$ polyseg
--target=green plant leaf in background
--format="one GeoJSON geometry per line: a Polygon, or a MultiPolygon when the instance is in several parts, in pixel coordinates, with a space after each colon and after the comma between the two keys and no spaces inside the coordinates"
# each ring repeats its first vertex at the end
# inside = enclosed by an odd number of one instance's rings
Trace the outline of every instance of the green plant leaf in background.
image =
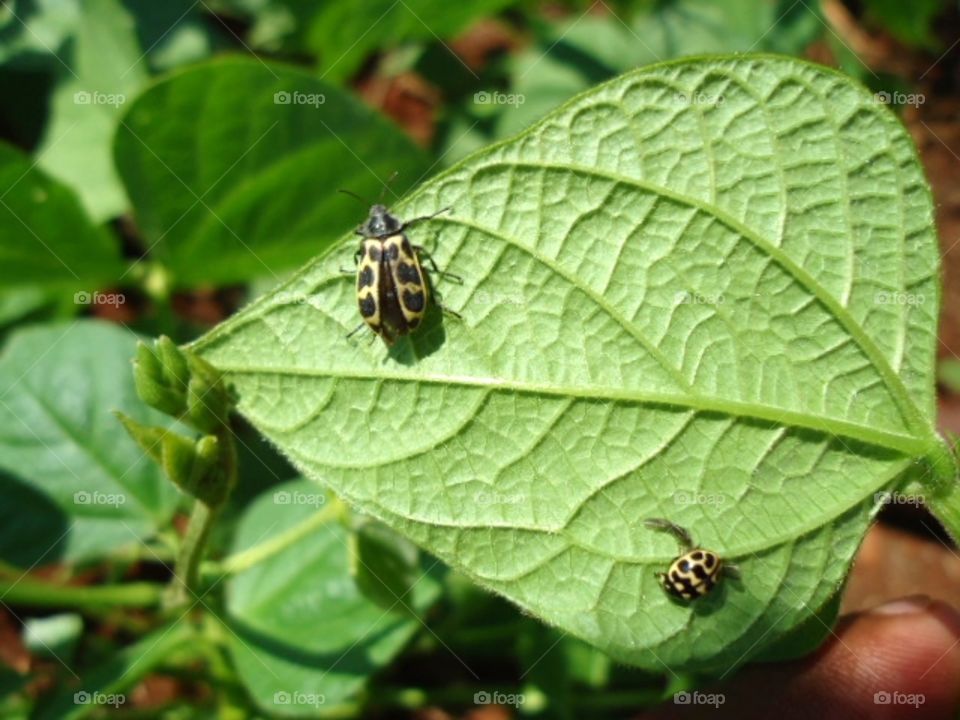
{"type": "MultiPolygon", "coordinates": [[[[412,613],[423,613],[440,594],[435,567],[440,564],[425,559],[413,582],[386,607],[364,596],[348,572],[349,531],[331,515],[330,521],[278,553],[229,579],[226,592],[230,647],[239,673],[259,706],[278,715],[308,716],[327,713],[359,691],[370,675],[389,663],[421,625],[412,613]]],[[[321,511],[328,500],[320,487],[309,481],[299,480],[279,485],[255,501],[239,521],[234,549],[238,554],[270,540],[321,511]]]]}
{"type": "Polygon", "coordinates": [[[128,206],[111,160],[109,150],[117,119],[125,102],[131,99],[147,79],[148,73],[143,54],[137,42],[133,20],[119,0],[85,0],[82,10],[77,13],[76,28],[58,62],[60,78],[51,97],[50,117],[43,140],[37,150],[39,166],[75,189],[90,215],[97,220],[104,220],[122,213],[128,206]]]}
{"type": "Polygon", "coordinates": [[[946,4],[941,0],[915,0],[909,3],[904,3],[897,0],[865,0],[864,4],[869,14],[896,38],[910,45],[931,48],[935,48],[937,44],[936,36],[933,31],[933,23],[937,16],[944,12],[946,4]]]}
{"type": "Polygon", "coordinates": [[[77,289],[91,293],[120,275],[122,265],[116,245],[109,235],[91,222],[72,190],[47,175],[17,150],[0,144],[0,187],[6,188],[0,197],[0,281],[6,290],[19,285],[62,292],[65,302],[77,289]]]}
{"type": "Polygon", "coordinates": [[[506,137],[519,131],[577,93],[616,74],[651,63],[707,53],[758,52],[762,51],[799,54],[825,29],[818,4],[783,0],[759,3],[754,0],[678,0],[646,7],[626,19],[583,12],[561,24],[542,25],[535,45],[512,59],[511,94],[523,96],[522,105],[504,105],[497,133],[498,138],[506,137]]]}
{"type": "Polygon", "coordinates": [[[396,209],[401,218],[454,208],[415,229],[415,241],[437,245],[438,263],[465,278],[462,286],[443,286],[445,300],[464,320],[444,322],[445,340],[427,327],[388,354],[381,344],[348,343],[343,335],[357,323],[353,282],[338,272],[355,250],[349,240],[201,339],[195,348],[236,385],[240,410],[308,475],[525,610],[627,662],[649,669],[725,671],[770,646],[830,602],[879,504],[876,493],[916,480],[954,496],[934,507],[957,533],[956,465],[933,429],[938,257],[930,194],[909,137],[893,114],[847,77],[816,65],[777,56],[728,56],[651,66],[590,90],[517,137],[482,151],[426,184],[396,209]],[[670,602],[654,577],[677,554],[676,540],[642,525],[648,517],[665,517],[688,528],[698,542],[740,565],[743,574],[691,608],[670,602]],[[292,306],[290,293],[309,300],[292,306]]]}
{"type": "Polygon", "coordinates": [[[941,360],[938,366],[938,379],[943,384],[951,391],[955,393],[960,393],[960,360],[953,358],[946,358],[941,360]]]}
{"type": "Polygon", "coordinates": [[[163,70],[209,55],[215,39],[200,21],[200,7],[189,0],[171,0],[160,4],[142,0],[50,0],[16,0],[0,11],[0,64],[18,98],[18,112],[37,77],[31,73],[44,73],[54,84],[50,97],[49,117],[37,118],[46,125],[35,153],[39,166],[74,189],[88,212],[99,221],[119,215],[129,206],[111,160],[110,149],[118,118],[125,103],[130,101],[147,80],[151,70],[163,70]]]}
{"type": "Polygon", "coordinates": [[[286,66],[245,59],[230,59],[207,63],[172,75],[150,88],[131,105],[116,138],[116,162],[153,257],[169,267],[175,284],[230,282],[275,274],[300,264],[364,218],[367,210],[336,190],[342,188],[376,198],[393,172],[400,172],[393,192],[413,185],[428,168],[426,157],[395,127],[342,90],[286,66]]]}
{"type": "Polygon", "coordinates": [[[29,716],[38,720],[78,720],[102,712],[103,706],[111,707],[114,712],[132,703],[129,689],[135,686],[153,669],[162,664],[173,665],[180,663],[196,647],[198,630],[187,617],[181,616],[169,624],[145,635],[136,642],[116,651],[113,655],[92,669],[83,673],[79,683],[57,689],[55,693],[41,699],[36,712],[29,716]]]}
{"type": "Polygon", "coordinates": [[[5,500],[0,506],[0,558],[23,567],[42,562],[92,560],[145,539],[170,520],[178,495],[159,470],[125,434],[110,409],[119,409],[145,423],[166,424],[165,416],[145,408],[136,395],[129,363],[137,338],[125,328],[95,321],[81,321],[66,325],[53,325],[24,329],[11,336],[0,359],[0,482],[5,500]]]}
{"type": "MultiPolygon", "coordinates": [[[[363,3],[304,3],[297,0],[235,0],[224,3],[235,10],[253,15],[257,21],[252,32],[255,42],[275,51],[308,52],[319,58],[321,76],[331,81],[341,81],[357,71],[364,59],[377,50],[389,50],[401,43],[413,40],[443,41],[463,30],[474,20],[492,15],[510,4],[509,0],[475,0],[465,3],[450,2],[446,0],[368,0],[363,3]]],[[[450,62],[462,62],[451,52],[450,62]]]]}

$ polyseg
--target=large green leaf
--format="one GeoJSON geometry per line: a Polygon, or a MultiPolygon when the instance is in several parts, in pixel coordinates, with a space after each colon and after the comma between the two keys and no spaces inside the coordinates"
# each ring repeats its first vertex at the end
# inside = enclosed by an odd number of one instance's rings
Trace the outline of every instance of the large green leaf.
{"type": "Polygon", "coordinates": [[[562,23],[545,26],[533,47],[517,55],[511,63],[511,94],[523,96],[523,103],[513,106],[504,104],[497,135],[503,137],[517,132],[575,94],[618,73],[648,64],[697,54],[765,51],[799,55],[826,28],[818,4],[783,0],[758,3],[754,0],[674,0],[644,8],[624,19],[611,16],[577,15],[562,23]]]}
{"type": "Polygon", "coordinates": [[[114,168],[110,151],[118,117],[123,107],[145,83],[151,69],[165,69],[209,55],[213,42],[211,30],[201,23],[201,7],[192,0],[166,0],[163,4],[145,0],[14,0],[0,9],[0,61],[12,79],[18,79],[16,115],[5,119],[16,124],[33,105],[28,99],[43,77],[48,75],[53,85],[48,99],[45,93],[42,99],[43,117],[29,118],[33,126],[45,124],[36,156],[39,166],[71,187],[78,194],[88,212],[99,221],[113,217],[128,209],[128,202],[114,168]]]}
{"type": "MultiPolygon", "coordinates": [[[[231,578],[227,587],[227,605],[231,650],[241,677],[259,706],[278,715],[308,716],[332,709],[360,690],[370,675],[391,661],[421,624],[410,611],[421,612],[438,597],[439,583],[431,571],[437,562],[427,560],[407,589],[382,588],[393,597],[385,607],[365,597],[348,572],[348,530],[333,518],[276,554],[231,578]]],[[[277,536],[321,511],[326,499],[322,490],[309,481],[299,480],[278,486],[256,501],[240,521],[234,547],[239,553],[276,540],[277,536]]]]}
{"type": "Polygon", "coordinates": [[[178,496],[172,486],[126,434],[110,409],[122,410],[144,423],[164,424],[164,416],[145,408],[137,398],[129,363],[137,338],[128,330],[95,321],[81,321],[66,325],[53,325],[26,329],[13,334],[0,359],[0,487],[6,500],[0,506],[0,558],[25,566],[59,560],[78,561],[96,558],[150,536],[169,519],[178,496]]]}
{"type": "MultiPolygon", "coordinates": [[[[473,0],[459,3],[446,0],[367,0],[362,3],[329,2],[323,3],[305,3],[298,0],[234,0],[224,4],[236,11],[254,16],[256,21],[251,32],[254,43],[275,51],[280,49],[301,53],[305,51],[318,57],[321,76],[331,80],[343,80],[358,70],[365,58],[376,51],[390,50],[400,43],[415,40],[442,43],[477,19],[490,16],[509,4],[511,0],[473,0]]],[[[450,62],[463,63],[448,48],[450,62]]]]}
{"type": "Polygon", "coordinates": [[[6,288],[15,285],[49,286],[69,296],[75,290],[96,291],[100,285],[118,277],[122,267],[116,242],[102,229],[93,225],[72,191],[37,168],[31,160],[13,148],[0,144],[0,280],[6,288]]]}
{"type": "Polygon", "coordinates": [[[127,209],[128,203],[111,161],[110,148],[118,117],[125,103],[131,99],[147,79],[146,57],[138,44],[132,17],[118,0],[85,0],[67,46],[70,50],[55,65],[60,77],[50,100],[50,117],[43,140],[36,153],[39,166],[72,187],[79,195],[87,211],[96,219],[103,220],[120,214],[127,209]]]}
{"type": "Polygon", "coordinates": [[[886,30],[905,43],[935,49],[938,42],[934,32],[933,23],[938,15],[944,14],[947,5],[941,0],[916,0],[910,3],[902,3],[895,0],[866,0],[864,4],[870,16],[879,21],[886,30]]]}
{"type": "Polygon", "coordinates": [[[353,200],[336,192],[339,187],[375,197],[395,170],[401,174],[395,191],[415,183],[427,168],[426,158],[399,130],[341,90],[289,67],[252,60],[227,59],[204,64],[171,76],[150,88],[131,105],[116,138],[115,158],[151,253],[172,270],[174,283],[225,282],[278,273],[304,262],[364,217],[366,211],[353,200]]]}
{"type": "Polygon", "coordinates": [[[933,363],[939,292],[931,198],[910,139],[895,117],[847,77],[825,68],[777,56],[723,56],[659,65],[625,75],[583,94],[518,137],[479,152],[424,186],[397,209],[403,218],[453,207],[414,231],[418,243],[436,238],[438,262],[464,278],[463,286],[441,284],[445,302],[464,319],[435,321],[389,354],[379,342],[352,344],[343,337],[357,322],[353,282],[337,273],[355,249],[348,241],[200,340],[197,349],[235,383],[243,413],[309,475],[528,611],[621,659],[647,668],[728,669],[762,650],[825,606],[837,589],[878,504],[874,493],[914,479],[953,481],[957,468],[934,431],[933,363]],[[740,565],[743,576],[691,608],[671,603],[655,580],[678,550],[675,539],[642,525],[648,517],[666,517],[690,529],[696,540],[740,565]]]}

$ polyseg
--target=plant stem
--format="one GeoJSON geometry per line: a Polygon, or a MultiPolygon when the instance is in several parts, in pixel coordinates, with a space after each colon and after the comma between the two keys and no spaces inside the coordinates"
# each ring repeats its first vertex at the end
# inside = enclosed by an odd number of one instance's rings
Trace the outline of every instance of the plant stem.
{"type": "Polygon", "coordinates": [[[334,499],[317,512],[296,525],[264,542],[230,556],[219,563],[209,563],[204,566],[204,574],[217,575],[229,575],[239,573],[272,557],[315,531],[328,522],[338,517],[344,511],[341,501],[334,499]]]}
{"type": "Polygon", "coordinates": [[[208,536],[218,514],[219,513],[200,500],[195,500],[186,533],[183,539],[174,569],[174,574],[166,601],[167,607],[180,607],[186,604],[198,587],[199,569],[208,536]]]}
{"type": "Polygon", "coordinates": [[[960,483],[954,481],[945,491],[928,498],[927,503],[935,516],[939,520],[955,543],[960,544],[960,483]]]}
{"type": "Polygon", "coordinates": [[[80,586],[58,585],[37,581],[28,577],[17,580],[0,579],[0,594],[6,603],[17,605],[29,605],[41,607],[55,607],[98,608],[106,606],[119,607],[150,607],[160,604],[164,587],[155,583],[140,582],[114,585],[92,586],[80,586]]]}
{"type": "Polygon", "coordinates": [[[960,544],[960,477],[958,477],[958,450],[960,443],[957,436],[948,433],[947,441],[942,446],[938,463],[933,469],[938,472],[939,478],[935,478],[933,486],[920,489],[927,494],[926,504],[943,525],[955,544],[960,544]]]}

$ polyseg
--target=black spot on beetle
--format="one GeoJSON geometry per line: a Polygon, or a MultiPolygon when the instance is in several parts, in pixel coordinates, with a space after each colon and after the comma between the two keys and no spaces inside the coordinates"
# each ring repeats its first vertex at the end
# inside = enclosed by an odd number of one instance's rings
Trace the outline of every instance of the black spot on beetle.
{"type": "Polygon", "coordinates": [[[415,266],[407,263],[401,262],[397,268],[397,276],[401,283],[406,283],[421,284],[421,280],[420,275],[415,266]]]}
{"type": "Polygon", "coordinates": [[[367,295],[359,300],[359,307],[361,314],[365,319],[371,317],[377,312],[377,305],[375,300],[371,295],[367,295]]]}
{"type": "Polygon", "coordinates": [[[403,301],[405,306],[412,312],[421,312],[424,307],[425,300],[423,292],[412,292],[406,289],[403,293],[403,301]]]}
{"type": "Polygon", "coordinates": [[[705,560],[705,565],[709,568],[713,567],[716,561],[716,556],[711,553],[707,553],[705,560]]]}
{"type": "Polygon", "coordinates": [[[358,277],[358,288],[364,288],[372,286],[374,281],[374,275],[372,267],[366,265],[361,271],[358,277]]]}
{"type": "Polygon", "coordinates": [[[379,262],[381,255],[380,248],[376,245],[370,244],[368,248],[368,255],[370,259],[374,262],[379,262]]]}
{"type": "Polygon", "coordinates": [[[690,562],[686,559],[684,559],[679,562],[679,569],[683,572],[689,572],[690,568],[690,562]]]}
{"type": "Polygon", "coordinates": [[[386,248],[386,258],[390,261],[396,261],[399,256],[399,246],[395,243],[390,243],[386,248]]]}
{"type": "Polygon", "coordinates": [[[703,559],[703,552],[698,550],[698,551],[693,552],[691,555],[692,559],[699,561],[703,559]]]}

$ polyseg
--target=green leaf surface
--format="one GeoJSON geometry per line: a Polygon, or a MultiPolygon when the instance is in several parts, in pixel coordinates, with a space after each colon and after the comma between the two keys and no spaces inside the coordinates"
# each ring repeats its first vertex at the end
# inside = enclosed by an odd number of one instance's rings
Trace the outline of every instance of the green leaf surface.
{"type": "Polygon", "coordinates": [[[516,106],[504,105],[497,137],[505,137],[519,131],[574,95],[615,74],[648,64],[697,54],[761,51],[800,54],[826,28],[817,4],[783,0],[759,3],[754,0],[677,0],[644,8],[625,20],[613,16],[577,15],[562,23],[548,25],[540,34],[534,47],[517,55],[512,62],[511,93],[522,95],[524,102],[516,106]]]}
{"type": "Polygon", "coordinates": [[[6,290],[15,285],[46,286],[56,288],[63,293],[63,301],[75,291],[95,292],[101,284],[120,276],[122,266],[116,244],[108,234],[91,222],[72,191],[37,168],[29,158],[13,148],[0,144],[0,281],[6,290]]]}
{"type": "Polygon", "coordinates": [[[52,68],[58,62],[57,55],[75,27],[80,14],[80,0],[13,0],[0,6],[0,63],[23,62],[52,68]]]}
{"type": "Polygon", "coordinates": [[[870,16],[877,21],[896,38],[908,44],[932,49],[936,47],[938,42],[934,31],[933,24],[937,16],[945,12],[947,4],[940,0],[915,0],[909,3],[898,2],[897,0],[865,0],[864,4],[870,16]]]}
{"type": "Polygon", "coordinates": [[[403,597],[414,588],[421,575],[420,557],[417,547],[381,523],[364,518],[353,524],[349,544],[349,572],[360,591],[369,599],[387,608],[394,608],[397,604],[397,598],[403,597]]]}
{"type": "Polygon", "coordinates": [[[349,343],[343,336],[358,322],[353,281],[338,274],[356,247],[349,240],[204,337],[196,347],[236,385],[240,410],[308,475],[529,612],[629,663],[651,670],[727,670],[766,648],[823,608],[835,593],[879,503],[874,493],[910,481],[953,483],[957,467],[933,429],[938,255],[930,194],[909,137],[894,115],[848,78],[826,68],[775,56],[720,56],[659,65],[621,76],[580,96],[517,137],[478,153],[423,186],[396,209],[402,218],[454,208],[411,231],[417,243],[436,244],[437,263],[464,277],[463,285],[440,284],[446,302],[463,320],[437,320],[389,352],[379,343],[349,343]],[[675,538],[642,525],[649,517],[664,517],[688,528],[697,542],[739,565],[742,574],[690,608],[669,601],[655,578],[679,552],[675,538]],[[295,306],[286,301],[292,292],[310,300],[295,306]],[[723,98],[710,104],[683,98],[723,98]]]}
{"type": "Polygon", "coordinates": [[[149,672],[162,663],[174,663],[193,652],[199,630],[186,617],[181,616],[168,625],[147,634],[138,641],[117,651],[102,663],[83,673],[78,684],[61,688],[43,698],[36,713],[30,716],[38,720],[78,720],[87,716],[101,717],[120,712],[132,704],[131,689],[149,672]]]}
{"type": "MultiPolygon", "coordinates": [[[[226,592],[230,647],[239,673],[258,706],[279,716],[314,716],[334,708],[358,692],[372,673],[389,663],[422,625],[410,612],[422,613],[438,597],[440,584],[432,571],[437,562],[426,558],[410,587],[386,607],[366,597],[351,578],[348,567],[348,530],[333,518],[311,534],[304,536],[281,551],[229,579],[226,592]]],[[[249,551],[316,514],[328,500],[318,485],[303,479],[279,485],[255,501],[239,522],[233,551],[249,551]]]]}
{"type": "Polygon", "coordinates": [[[27,568],[34,563],[91,560],[143,540],[168,521],[179,495],[127,435],[110,410],[119,409],[145,423],[168,424],[168,418],[145,408],[136,396],[129,360],[135,349],[136,337],[126,329],[94,321],[81,321],[66,325],[53,325],[24,329],[12,335],[0,360],[0,486],[9,502],[0,503],[0,557],[27,568]]]}
{"type": "Polygon", "coordinates": [[[74,189],[92,217],[102,221],[118,215],[127,209],[128,203],[112,162],[110,151],[112,138],[123,107],[146,81],[148,74],[146,55],[138,44],[133,18],[119,0],[85,0],[64,53],[55,66],[59,73],[59,80],[50,100],[50,117],[43,140],[36,151],[39,166],[74,189]]]}
{"type": "Polygon", "coordinates": [[[341,90],[293,68],[246,59],[228,59],[207,63],[170,76],[144,92],[130,107],[116,138],[116,161],[152,255],[171,269],[174,284],[229,282],[278,273],[302,263],[362,220],[367,210],[337,191],[338,187],[375,198],[394,171],[400,172],[399,182],[390,189],[397,192],[415,183],[428,168],[425,156],[399,130],[341,90]]]}
{"type": "Polygon", "coordinates": [[[75,649],[83,633],[83,619],[78,613],[60,613],[40,618],[28,618],[24,621],[23,634],[23,644],[29,652],[48,659],[66,662],[72,661],[75,649]]]}
{"type": "MultiPolygon", "coordinates": [[[[472,0],[466,4],[444,0],[371,0],[361,3],[304,3],[297,0],[275,0],[259,10],[260,22],[288,28],[287,36],[278,44],[289,50],[310,52],[318,57],[321,75],[331,80],[343,80],[359,69],[365,58],[374,52],[393,49],[400,43],[415,40],[443,43],[477,19],[493,15],[508,4],[510,0],[472,0]],[[276,16],[279,11],[286,15],[287,21],[281,24],[276,16]]],[[[462,62],[450,49],[450,62],[462,62]]]]}
{"type": "Polygon", "coordinates": [[[16,112],[5,118],[8,123],[23,124],[25,112],[29,126],[20,129],[20,134],[42,132],[35,156],[40,166],[76,191],[88,212],[99,221],[114,217],[128,209],[128,202],[114,168],[111,155],[112,140],[122,108],[145,83],[150,72],[167,69],[208,56],[215,44],[214,25],[202,23],[202,6],[192,0],[76,0],[13,0],[0,8],[0,59],[15,85],[3,87],[17,97],[16,112]],[[42,83],[50,81],[49,95],[42,83]],[[41,87],[42,98],[32,98],[41,87]]]}
{"type": "Polygon", "coordinates": [[[953,358],[946,358],[941,360],[938,366],[938,379],[949,390],[954,393],[960,393],[960,360],[953,358]]]}

